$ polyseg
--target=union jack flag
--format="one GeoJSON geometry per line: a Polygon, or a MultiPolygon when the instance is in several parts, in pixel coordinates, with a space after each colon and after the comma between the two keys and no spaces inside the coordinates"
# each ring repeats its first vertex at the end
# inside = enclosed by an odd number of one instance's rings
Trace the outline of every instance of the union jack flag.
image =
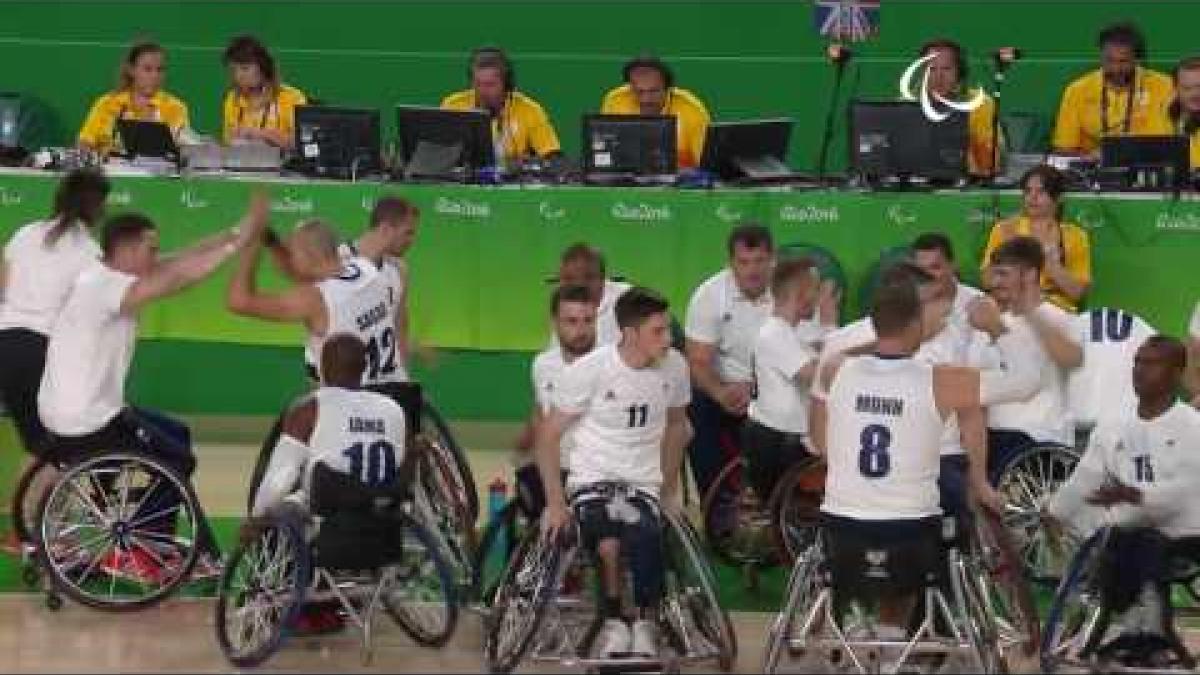
{"type": "Polygon", "coordinates": [[[878,32],[881,0],[815,0],[814,23],[820,34],[834,40],[863,41],[875,36],[878,32]]]}

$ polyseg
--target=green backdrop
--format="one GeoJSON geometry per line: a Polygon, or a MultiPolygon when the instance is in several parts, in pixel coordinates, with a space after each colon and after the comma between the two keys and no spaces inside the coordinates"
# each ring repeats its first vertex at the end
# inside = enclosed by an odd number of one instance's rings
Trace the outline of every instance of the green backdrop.
{"type": "MultiPolygon", "coordinates": [[[[701,95],[717,119],[788,115],[798,120],[791,160],[800,168],[814,165],[832,72],[823,59],[824,40],[815,33],[810,0],[615,0],[468,2],[464,1],[162,0],[86,1],[18,0],[0,4],[0,63],[8,64],[0,81],[0,89],[27,92],[44,100],[55,113],[49,139],[60,143],[72,139],[92,98],[111,87],[127,43],[136,37],[153,36],[170,49],[168,88],[188,101],[198,130],[218,130],[219,105],[226,80],[218,58],[225,43],[234,34],[253,31],[272,47],[288,81],[329,102],[374,106],[388,111],[397,102],[435,104],[446,92],[463,86],[465,53],[478,44],[495,43],[507,46],[518,66],[520,86],[546,105],[570,154],[578,151],[580,114],[597,109],[603,92],[618,82],[620,64],[633,53],[652,49],[674,64],[680,83],[701,95]]],[[[970,82],[989,83],[987,53],[1003,45],[1024,47],[1028,57],[1011,70],[1004,100],[1006,108],[1053,114],[1064,83],[1096,63],[1095,34],[1108,21],[1134,17],[1149,35],[1151,64],[1165,69],[1178,58],[1197,49],[1194,30],[1200,11],[1195,0],[884,0],[879,38],[861,47],[846,73],[846,96],[893,97],[899,73],[921,43],[935,35],[954,36],[972,51],[970,82]]],[[[839,166],[844,158],[844,130],[840,124],[832,159],[839,166]]],[[[385,127],[393,125],[393,114],[385,112],[385,127]]]]}
{"type": "MultiPolygon", "coordinates": [[[[321,216],[330,219],[348,237],[358,233],[375,198],[384,191],[401,193],[418,203],[424,216],[411,256],[412,326],[416,340],[445,350],[436,367],[417,372],[452,416],[518,417],[527,409],[529,354],[545,345],[549,328],[546,316],[547,278],[556,272],[558,255],[569,244],[583,239],[600,247],[608,258],[610,273],[663,290],[681,317],[693,287],[724,264],[724,237],[737,221],[759,220],[771,228],[780,244],[805,243],[826,247],[839,258],[850,282],[845,309],[847,318],[859,315],[859,292],[879,254],[928,230],[943,230],[955,241],[965,279],[976,279],[979,256],[992,221],[1015,210],[1019,199],[1014,192],[874,193],[820,191],[631,189],[380,185],[278,180],[259,182],[213,178],[117,178],[109,209],[136,209],[160,222],[164,249],[170,250],[230,224],[237,218],[253,185],[266,185],[272,192],[274,226],[284,229],[301,217],[321,216]]],[[[145,400],[175,410],[238,413],[271,413],[301,386],[299,329],[231,316],[223,307],[227,268],[214,279],[145,311],[141,325],[143,339],[132,389],[145,400]]],[[[1194,266],[1200,258],[1200,203],[1189,196],[1177,201],[1157,195],[1071,195],[1067,203],[1068,217],[1086,227],[1091,240],[1095,282],[1089,304],[1118,306],[1135,311],[1162,330],[1180,335],[1200,289],[1194,266]]],[[[0,238],[22,223],[44,215],[57,178],[50,174],[0,174],[0,238]]],[[[269,287],[280,283],[266,262],[263,282],[269,287]]]]}

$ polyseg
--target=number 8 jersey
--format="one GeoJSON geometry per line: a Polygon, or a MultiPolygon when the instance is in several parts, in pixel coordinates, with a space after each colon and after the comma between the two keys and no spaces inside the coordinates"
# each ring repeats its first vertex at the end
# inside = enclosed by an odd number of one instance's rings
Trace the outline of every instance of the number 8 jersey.
{"type": "Polygon", "coordinates": [[[938,483],[941,438],[945,422],[936,405],[933,381],[933,366],[908,358],[862,357],[847,358],[834,376],[826,402],[827,479],[822,512],[858,520],[918,519],[940,514],[938,483]]]}
{"type": "Polygon", "coordinates": [[[387,278],[369,259],[358,257],[345,259],[341,274],[315,284],[324,301],[328,318],[328,328],[324,335],[309,334],[305,352],[306,361],[319,380],[319,365],[315,355],[320,354],[326,336],[344,333],[355,335],[367,346],[368,365],[363,380],[363,385],[404,381],[406,377],[403,367],[398,362],[395,328],[395,297],[387,278]]]}

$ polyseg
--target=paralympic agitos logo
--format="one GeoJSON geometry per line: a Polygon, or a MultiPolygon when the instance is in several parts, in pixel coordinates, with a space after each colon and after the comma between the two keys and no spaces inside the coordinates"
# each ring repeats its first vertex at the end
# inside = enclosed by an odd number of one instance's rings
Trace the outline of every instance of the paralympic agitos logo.
{"type": "Polygon", "coordinates": [[[948,118],[953,113],[940,111],[932,105],[934,101],[952,110],[969,113],[985,104],[986,98],[982,90],[977,88],[972,99],[966,102],[951,100],[929,89],[929,71],[927,64],[938,55],[933,52],[918,59],[908,66],[903,73],[899,83],[900,96],[906,101],[919,101],[924,115],[932,122],[940,122],[948,118]],[[913,88],[913,79],[924,66],[919,92],[914,95],[913,88]]]}

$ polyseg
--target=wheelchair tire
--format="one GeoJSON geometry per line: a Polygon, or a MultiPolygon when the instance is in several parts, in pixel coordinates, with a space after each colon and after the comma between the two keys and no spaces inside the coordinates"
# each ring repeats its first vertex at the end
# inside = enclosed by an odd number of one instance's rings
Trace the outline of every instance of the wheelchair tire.
{"type": "Polygon", "coordinates": [[[724,466],[703,496],[702,509],[705,537],[711,548],[722,561],[737,567],[773,567],[783,559],[770,517],[766,499],[754,500],[744,478],[745,460],[737,456],[724,466]],[[758,513],[750,512],[757,507],[758,513]]]}
{"type": "Polygon", "coordinates": [[[1067,561],[1051,559],[1053,551],[1047,540],[1047,534],[1042,527],[1041,510],[1044,501],[1068,479],[1080,459],[1078,452],[1064,446],[1053,444],[1038,444],[1021,451],[1011,458],[999,473],[996,481],[997,489],[1004,498],[1006,509],[1004,523],[1015,536],[1027,573],[1032,580],[1047,585],[1057,584],[1067,561]]]}
{"type": "Polygon", "coordinates": [[[1061,664],[1068,662],[1072,656],[1070,644],[1079,638],[1079,632],[1086,629],[1100,611],[1099,598],[1086,598],[1080,597],[1096,571],[1096,566],[1104,550],[1107,537],[1107,529],[1101,529],[1090,536],[1081,544],[1068,565],[1057,588],[1043,628],[1040,655],[1041,671],[1048,673],[1055,672],[1061,664]]]}
{"type": "Polygon", "coordinates": [[[475,521],[469,513],[469,505],[464,501],[460,492],[452,457],[444,447],[433,444],[426,444],[418,459],[416,492],[414,502],[421,521],[436,537],[445,560],[451,567],[455,583],[466,593],[470,592],[475,575],[473,564],[476,541],[475,521]]]}
{"type": "Polygon", "coordinates": [[[777,671],[784,652],[792,652],[790,643],[793,626],[798,612],[807,611],[819,591],[819,577],[822,553],[820,546],[815,542],[810,548],[800,553],[796,558],[789,576],[785,594],[785,603],[768,628],[766,645],[763,658],[762,671],[769,674],[777,671]]]}
{"type": "Polygon", "coordinates": [[[447,424],[439,412],[426,398],[422,403],[422,413],[421,434],[448,450],[453,459],[453,463],[456,469],[456,478],[465,498],[471,522],[477,522],[480,511],[480,507],[477,486],[464,449],[459,445],[447,424]]]}
{"type": "Polygon", "coordinates": [[[37,527],[38,506],[45,491],[49,489],[47,482],[55,476],[55,466],[39,456],[23,472],[14,491],[10,511],[14,533],[21,544],[32,544],[37,527]]]}
{"type": "Polygon", "coordinates": [[[786,555],[786,560],[790,565],[803,552],[809,549],[815,542],[819,530],[820,508],[824,493],[825,467],[823,460],[811,457],[791,467],[777,483],[768,504],[768,508],[773,520],[779,549],[786,555]]]}
{"type": "Polygon", "coordinates": [[[977,579],[978,591],[994,615],[1002,616],[1005,627],[997,626],[1002,643],[1010,640],[1021,644],[1023,655],[1030,658],[1040,651],[1041,629],[1032,588],[1024,572],[1020,551],[1000,517],[989,511],[977,509],[972,519],[975,535],[976,550],[979,560],[977,579]]]}
{"type": "Polygon", "coordinates": [[[262,530],[254,540],[240,544],[230,556],[219,583],[217,598],[215,627],[218,642],[223,653],[230,663],[240,668],[257,667],[276,652],[299,612],[312,578],[312,557],[303,530],[303,524],[290,519],[275,519],[262,530]],[[234,618],[248,613],[249,601],[261,599],[267,606],[254,616],[271,622],[270,626],[256,620],[233,626],[234,618]],[[248,630],[261,631],[273,628],[267,635],[247,635],[248,630]],[[258,638],[248,645],[240,644],[245,638],[258,638]],[[265,580],[269,572],[275,573],[265,580]],[[284,603],[277,602],[282,596],[284,603]]]}
{"type": "Polygon", "coordinates": [[[528,651],[555,594],[558,575],[565,558],[561,543],[546,541],[539,529],[530,529],[509,561],[502,581],[497,590],[491,611],[484,623],[484,647],[486,666],[491,673],[508,673],[515,669],[528,651]]]}
{"type": "MultiPolygon", "coordinates": [[[[681,623],[689,619],[712,646],[716,653],[707,656],[716,660],[719,669],[724,672],[732,672],[737,656],[737,637],[728,614],[718,602],[716,576],[708,560],[702,553],[698,535],[686,520],[664,512],[663,517],[667,526],[666,597],[677,604],[676,610],[686,610],[686,616],[681,612],[667,611],[668,619],[681,623]],[[694,572],[694,577],[681,583],[680,575],[688,571],[694,572]],[[683,594],[682,602],[672,596],[672,589],[677,594],[683,594]],[[675,539],[678,545],[672,547],[670,539],[675,539]],[[679,588],[671,589],[672,582],[678,584],[679,588]]],[[[674,631],[681,636],[687,634],[686,625],[673,625],[674,631]]],[[[691,657],[696,655],[680,655],[691,657]]]]}
{"type": "Polygon", "coordinates": [[[200,530],[200,508],[191,483],[160,459],[139,452],[114,451],[97,454],[66,468],[40,501],[36,542],[38,559],[52,586],[79,604],[107,611],[131,611],[153,606],[168,597],[188,579],[198,557],[196,543],[200,530]],[[163,485],[175,492],[180,506],[141,517],[137,512],[150,496],[163,485]],[[138,527],[151,521],[170,516],[175,511],[173,531],[181,520],[191,528],[186,535],[169,534],[138,527]],[[89,583],[98,569],[101,573],[99,583],[89,583]],[[93,522],[71,522],[72,516],[93,522]],[[98,553],[87,550],[100,545],[98,553]],[[162,569],[168,571],[166,578],[160,576],[162,569]],[[80,534],[90,529],[91,535],[80,534]]]}
{"type": "MultiPolygon", "coordinates": [[[[430,589],[435,585],[441,599],[432,602],[440,605],[441,612],[435,624],[421,620],[422,613],[412,604],[400,602],[394,588],[388,589],[382,599],[385,610],[407,635],[419,644],[429,647],[441,647],[451,638],[457,625],[459,603],[458,592],[451,567],[442,554],[438,540],[428,529],[414,519],[406,516],[403,525],[404,535],[413,539],[404,543],[405,559],[399,566],[403,574],[396,580],[396,585],[417,584],[430,589]]],[[[427,599],[422,596],[420,604],[425,605],[427,599]]]]}
{"type": "Polygon", "coordinates": [[[955,550],[950,553],[951,584],[955,599],[965,623],[965,632],[975,657],[976,665],[979,673],[1005,673],[1004,663],[1000,653],[996,626],[985,600],[980,594],[980,587],[972,581],[981,570],[975,569],[975,563],[962,557],[961,552],[955,550]]]}

